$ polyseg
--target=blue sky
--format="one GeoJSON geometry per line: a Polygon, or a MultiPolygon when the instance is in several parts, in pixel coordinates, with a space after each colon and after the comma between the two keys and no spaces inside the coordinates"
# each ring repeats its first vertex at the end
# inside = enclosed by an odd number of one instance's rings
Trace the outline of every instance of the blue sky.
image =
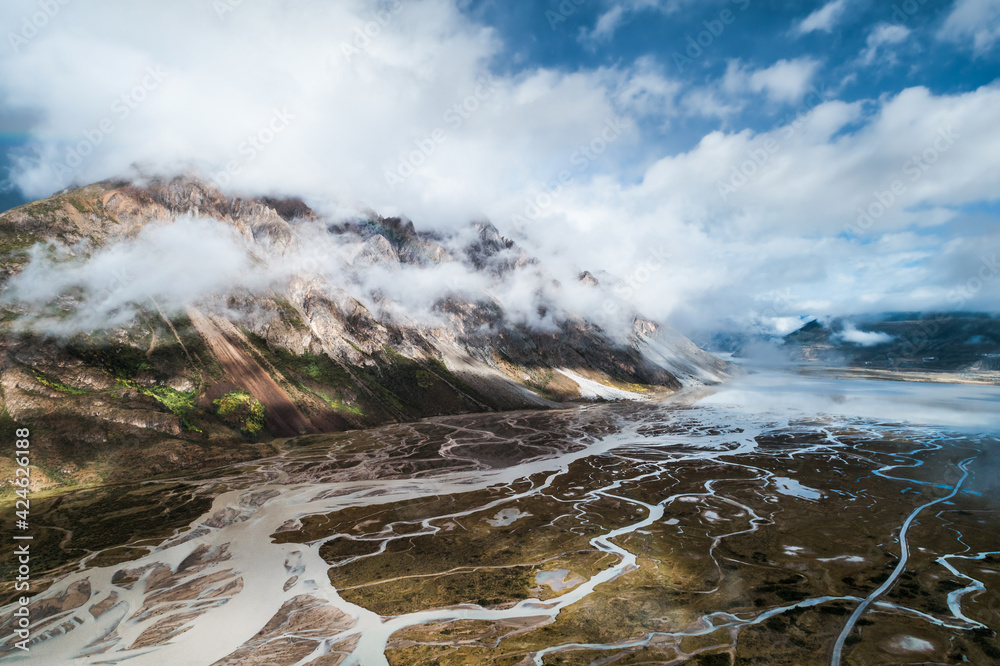
{"type": "MultiPolygon", "coordinates": [[[[599,0],[507,3],[496,0],[472,0],[465,11],[499,31],[505,46],[491,65],[500,71],[515,72],[525,67],[542,66],[570,70],[612,67],[648,56],[656,60],[668,76],[688,86],[704,85],[725,76],[728,64],[736,59],[748,67],[764,68],[781,60],[814,59],[820,64],[810,85],[842,101],[870,100],[914,86],[924,86],[938,95],[968,91],[993,82],[1000,73],[1000,64],[994,48],[981,52],[970,50],[966,41],[940,40],[938,33],[955,6],[951,3],[928,0],[911,14],[907,3],[879,3],[868,0],[798,2],[794,1],[712,0],[705,2],[603,2],[599,0]],[[883,25],[905,28],[910,33],[899,42],[876,46],[871,65],[858,62],[869,47],[869,38],[883,25]],[[590,37],[601,18],[617,8],[636,5],[641,8],[625,10],[613,31],[602,37],[590,37]],[[796,28],[809,16],[839,4],[843,9],[832,13],[827,26],[804,32],[796,28]],[[692,40],[703,39],[702,55],[691,60],[692,40]],[[729,10],[733,17],[718,35],[721,12],[729,10]]],[[[794,105],[750,105],[721,122],[694,117],[684,118],[659,132],[658,150],[687,150],[712,128],[767,130],[794,111],[794,105]]]]}
{"type": "Polygon", "coordinates": [[[1000,279],[978,277],[1000,246],[997,187],[1000,177],[1000,0],[942,0],[793,2],[778,0],[535,0],[443,0],[237,3],[232,0],[109,0],[98,7],[61,6],[30,38],[17,39],[39,7],[34,0],[15,0],[0,7],[0,22],[9,28],[0,59],[0,166],[11,168],[0,208],[77,184],[128,174],[198,172],[231,193],[297,193],[333,216],[369,209],[410,216],[418,226],[452,228],[484,216],[543,258],[561,275],[603,270],[626,285],[621,297],[688,330],[753,325],[783,330],[804,317],[891,310],[1000,309],[1000,279]]]}
{"type": "Polygon", "coordinates": [[[626,12],[612,34],[602,39],[587,39],[601,17],[617,6],[641,4],[587,0],[581,4],[544,0],[535,2],[505,3],[494,0],[477,0],[469,3],[466,12],[500,31],[506,47],[494,66],[514,70],[526,63],[571,69],[607,66],[651,55],[667,65],[670,73],[694,84],[723,75],[728,60],[739,59],[761,66],[783,59],[814,57],[827,63],[818,81],[842,90],[842,99],[866,98],[912,85],[924,85],[939,93],[966,90],[991,82],[997,74],[996,59],[972,57],[963,44],[935,39],[935,33],[953,7],[947,2],[928,2],[902,22],[894,8],[903,5],[854,0],[843,3],[844,9],[829,22],[830,32],[822,28],[803,33],[793,30],[805,18],[831,3],[825,2],[782,2],[715,0],[706,2],[674,3],[679,9],[664,11],[671,3],[652,3],[646,8],[626,12]],[[849,64],[865,49],[872,29],[882,22],[904,26],[914,32],[905,45],[890,50],[896,56],[893,62],[883,61],[872,76],[858,77],[841,89],[842,79],[859,69],[849,64]],[[704,50],[704,54],[694,65],[674,68],[673,53],[685,56],[689,37],[695,38],[727,8],[737,17],[704,50]],[[575,8],[572,14],[559,9],[565,5],[575,8]]]}

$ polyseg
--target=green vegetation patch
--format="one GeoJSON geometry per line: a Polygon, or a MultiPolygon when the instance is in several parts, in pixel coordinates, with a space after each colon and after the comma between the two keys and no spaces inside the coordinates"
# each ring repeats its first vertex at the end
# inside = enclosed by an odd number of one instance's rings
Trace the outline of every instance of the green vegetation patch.
{"type": "Polygon", "coordinates": [[[361,417],[365,417],[365,412],[359,405],[353,404],[349,404],[338,397],[332,397],[321,391],[312,389],[304,384],[300,383],[299,388],[316,396],[325,402],[330,407],[334,410],[341,413],[346,412],[355,416],[361,417]]]}
{"type": "Polygon", "coordinates": [[[466,384],[456,376],[438,359],[417,360],[404,356],[387,346],[383,346],[384,363],[380,363],[377,372],[369,374],[358,368],[359,374],[364,374],[367,386],[377,385],[376,391],[381,395],[388,395],[388,401],[401,411],[417,415],[456,413],[481,410],[483,406],[492,405],[491,401],[466,384]]]}
{"type": "Polygon", "coordinates": [[[284,321],[290,324],[293,328],[301,330],[308,330],[308,327],[305,325],[294,306],[286,299],[280,297],[276,297],[272,299],[277,306],[284,321]]]}
{"type": "Polygon", "coordinates": [[[74,388],[66,385],[36,370],[32,370],[32,374],[39,383],[51,389],[72,395],[87,395],[89,391],[74,388]]]}
{"type": "Polygon", "coordinates": [[[213,401],[217,415],[226,421],[237,425],[244,434],[254,436],[263,431],[266,414],[264,405],[247,393],[242,391],[233,391],[213,401]]]}
{"type": "Polygon", "coordinates": [[[25,263],[29,257],[28,250],[43,239],[39,236],[30,232],[12,230],[8,227],[0,226],[0,262],[18,265],[25,263]]]}
{"type": "Polygon", "coordinates": [[[285,349],[278,348],[272,351],[281,363],[294,372],[307,376],[311,379],[327,386],[338,387],[350,387],[352,383],[350,375],[341,366],[324,354],[305,353],[301,355],[297,355],[285,349]]]}
{"type": "Polygon", "coordinates": [[[166,386],[143,387],[129,380],[118,380],[121,384],[152,398],[166,407],[170,412],[179,417],[185,428],[197,432],[202,432],[190,422],[190,417],[197,409],[194,399],[198,390],[193,390],[189,392],[182,392],[166,386]]]}

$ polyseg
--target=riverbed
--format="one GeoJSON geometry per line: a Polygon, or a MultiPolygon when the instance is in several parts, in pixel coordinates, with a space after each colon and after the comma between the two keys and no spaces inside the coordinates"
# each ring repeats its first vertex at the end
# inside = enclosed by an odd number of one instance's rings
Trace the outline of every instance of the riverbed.
{"type": "Polygon", "coordinates": [[[187,492],[212,502],[198,517],[160,539],[118,544],[117,557],[98,550],[66,566],[33,602],[34,642],[28,655],[5,647],[5,663],[154,664],[418,664],[690,663],[699,664],[996,663],[1000,658],[1000,553],[998,491],[1000,388],[810,378],[772,373],[749,376],[721,389],[690,391],[663,403],[605,403],[565,410],[447,417],[369,431],[294,439],[279,457],[172,480],[171,493],[187,492]]]}

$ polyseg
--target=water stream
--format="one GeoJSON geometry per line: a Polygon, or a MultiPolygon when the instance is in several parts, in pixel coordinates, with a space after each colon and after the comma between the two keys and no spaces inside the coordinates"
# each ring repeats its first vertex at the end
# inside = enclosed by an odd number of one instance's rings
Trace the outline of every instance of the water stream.
{"type": "MultiPolygon", "coordinates": [[[[874,609],[923,623],[935,631],[963,631],[994,625],[966,604],[996,585],[990,577],[955,568],[958,561],[982,563],[999,549],[970,550],[961,533],[950,551],[931,543],[914,543],[908,532],[914,523],[932,519],[929,509],[955,500],[985,502],[963,491],[978,473],[972,460],[997,443],[985,436],[929,425],[903,425],[853,416],[749,409],[714,397],[710,404],[604,405],[548,414],[487,415],[434,420],[428,428],[398,426],[366,434],[370,448],[316,444],[235,468],[221,478],[185,481],[217,494],[207,514],[134,561],[107,567],[88,566],[89,557],[35,600],[53,599],[88,583],[87,601],[49,617],[36,633],[30,654],[7,650],[2,659],[8,663],[149,664],[213,664],[250,645],[287,606],[306,596],[343,615],[336,628],[308,627],[266,635],[266,641],[310,641],[311,650],[286,663],[388,664],[394,635],[407,628],[468,621],[537,627],[556,622],[562,613],[659,559],[633,545],[698,537],[704,545],[697,562],[710,563],[713,581],[691,599],[719,599],[717,609],[708,604],[681,627],[650,618],[652,628],[622,641],[563,640],[524,653],[526,663],[543,664],[552,653],[580,650],[603,652],[609,661],[628,651],[666,644],[680,653],[683,639],[762,626],[775,618],[839,604],[854,607],[848,619],[833,617],[831,664],[840,664],[847,639],[858,632],[857,621],[874,609]],[[589,549],[611,564],[553,596],[485,606],[469,602],[383,617],[333,585],[320,549],[335,538],[375,543],[372,552],[335,562],[337,568],[388,555],[394,543],[437,538],[443,531],[488,523],[493,530],[515,529],[541,509],[551,512],[551,525],[586,526],[596,506],[614,506],[631,520],[610,521],[587,541],[589,549]],[[827,513],[838,503],[852,511],[881,502],[873,493],[882,483],[905,487],[912,495],[897,523],[875,526],[877,547],[901,553],[892,574],[870,593],[815,593],[805,598],[757,607],[733,595],[724,573],[744,561],[731,549],[784,521],[800,521],[824,501],[827,513]],[[490,489],[496,498],[436,514],[378,526],[377,531],[328,534],[309,543],[274,543],[272,534],[296,528],[304,518],[348,509],[478,493],[490,489]],[[945,596],[948,616],[885,597],[911,564],[910,552],[918,546],[934,551],[934,567],[962,582],[945,596]],[[951,492],[918,503],[919,493],[945,487],[951,492]],[[578,471],[583,463],[600,472],[581,480],[578,471]],[[694,488],[684,475],[705,472],[694,488]],[[885,442],[909,441],[890,450],[885,442]]],[[[864,567],[871,557],[846,537],[842,547],[802,535],[802,543],[782,541],[774,551],[761,554],[770,569],[785,566],[793,572],[864,567]]],[[[375,580],[364,585],[384,586],[393,580],[375,580]]],[[[893,503],[909,495],[895,489],[893,503]]],[[[998,524],[995,511],[983,519],[998,524]]]]}

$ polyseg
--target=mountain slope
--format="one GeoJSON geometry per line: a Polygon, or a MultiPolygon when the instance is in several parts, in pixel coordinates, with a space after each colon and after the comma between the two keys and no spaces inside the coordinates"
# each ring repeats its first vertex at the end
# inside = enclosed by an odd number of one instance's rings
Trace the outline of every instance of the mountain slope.
{"type": "Polygon", "coordinates": [[[937,372],[986,373],[995,377],[1000,357],[1000,318],[990,314],[953,312],[949,313],[900,313],[836,318],[824,324],[814,320],[784,338],[784,344],[793,360],[864,368],[937,372]]]}
{"type": "Polygon", "coordinates": [[[588,272],[573,286],[553,280],[538,261],[485,222],[448,237],[417,231],[410,222],[378,217],[331,223],[297,199],[227,198],[218,190],[190,178],[135,183],[108,181],[67,192],[0,214],[0,266],[3,280],[0,382],[4,429],[23,422],[33,428],[37,486],[96,482],[166,473],[180,468],[250,459],[274,449],[270,440],[454,413],[550,407],[595,395],[647,396],[673,391],[685,384],[722,382],[730,368],[669,329],[638,317],[614,333],[561,306],[566,292],[598,302],[611,296],[588,272]]]}

